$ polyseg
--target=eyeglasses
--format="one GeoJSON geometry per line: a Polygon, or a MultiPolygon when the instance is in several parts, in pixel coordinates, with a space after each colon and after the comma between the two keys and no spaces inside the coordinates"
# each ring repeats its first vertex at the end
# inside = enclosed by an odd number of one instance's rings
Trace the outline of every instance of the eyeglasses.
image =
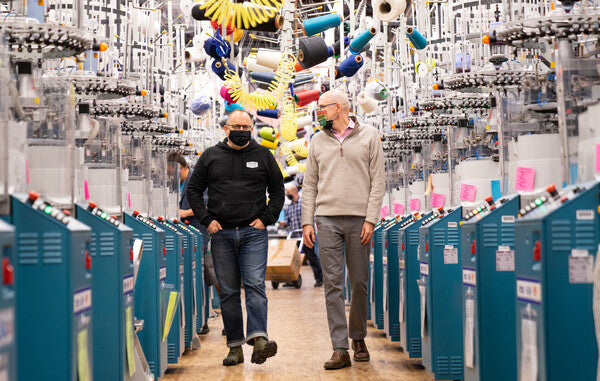
{"type": "Polygon", "coordinates": [[[231,125],[226,125],[229,129],[234,130],[243,130],[248,131],[252,129],[252,126],[250,125],[246,125],[235,124],[231,125]]]}
{"type": "Polygon", "coordinates": [[[317,111],[319,112],[324,110],[326,108],[333,105],[337,105],[337,103],[331,103],[329,104],[321,105],[317,107],[317,111]]]}

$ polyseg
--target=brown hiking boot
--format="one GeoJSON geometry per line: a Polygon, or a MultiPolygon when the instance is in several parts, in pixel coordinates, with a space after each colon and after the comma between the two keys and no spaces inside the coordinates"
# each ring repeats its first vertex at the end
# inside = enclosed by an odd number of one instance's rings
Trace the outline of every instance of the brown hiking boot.
{"type": "Polygon", "coordinates": [[[349,354],[346,350],[336,349],[333,354],[330,360],[324,363],[324,368],[331,370],[336,369],[340,369],[346,367],[351,366],[351,362],[349,354]]]}
{"type": "Polygon", "coordinates": [[[366,344],[364,340],[352,340],[352,346],[354,353],[354,361],[361,362],[366,362],[370,360],[370,355],[366,346],[366,344]]]}

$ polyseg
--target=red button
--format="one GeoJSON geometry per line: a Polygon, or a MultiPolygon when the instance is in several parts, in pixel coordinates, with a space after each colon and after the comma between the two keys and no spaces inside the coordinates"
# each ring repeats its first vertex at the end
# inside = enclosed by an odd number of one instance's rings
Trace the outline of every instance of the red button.
{"type": "Polygon", "coordinates": [[[387,248],[387,240],[385,243],[385,248],[387,248]]]}
{"type": "Polygon", "coordinates": [[[403,240],[402,243],[402,248],[401,246],[402,250],[404,250],[405,246],[405,244],[403,240]]]}
{"type": "Polygon", "coordinates": [[[166,248],[167,247],[163,247],[163,255],[165,255],[165,257],[167,253],[166,248]]]}
{"type": "Polygon", "coordinates": [[[2,259],[2,265],[3,283],[6,285],[12,285],[14,282],[14,269],[10,262],[9,258],[7,257],[6,257],[2,259]]]}
{"type": "Polygon", "coordinates": [[[471,254],[476,254],[476,240],[474,240],[472,241],[471,250],[471,254]]]}
{"type": "Polygon", "coordinates": [[[182,246],[182,255],[184,255],[184,249],[182,246]]]}
{"type": "Polygon", "coordinates": [[[86,249],[85,254],[85,268],[89,270],[92,266],[92,260],[91,256],[90,256],[88,251],[86,249]]]}
{"type": "Polygon", "coordinates": [[[132,262],[134,258],[134,254],[132,249],[130,247],[129,255],[130,253],[130,259],[132,262]]]}
{"type": "Polygon", "coordinates": [[[196,252],[197,248],[198,247],[194,246],[194,252],[196,252]]]}
{"type": "Polygon", "coordinates": [[[533,249],[533,260],[538,261],[542,260],[541,259],[541,244],[539,240],[538,241],[537,240],[533,249]]]}
{"type": "Polygon", "coordinates": [[[35,201],[36,200],[40,197],[38,193],[32,190],[32,191],[29,192],[29,198],[31,201],[35,201]]]}
{"type": "Polygon", "coordinates": [[[91,201],[90,201],[88,205],[90,209],[95,209],[97,206],[97,204],[91,201]]]}
{"type": "Polygon", "coordinates": [[[425,244],[425,251],[429,251],[429,244],[428,239],[425,244]]]}

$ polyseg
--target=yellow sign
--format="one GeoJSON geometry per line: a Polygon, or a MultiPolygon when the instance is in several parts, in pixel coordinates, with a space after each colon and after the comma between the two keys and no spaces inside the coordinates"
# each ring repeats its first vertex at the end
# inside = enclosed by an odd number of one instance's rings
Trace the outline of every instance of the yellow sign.
{"type": "Polygon", "coordinates": [[[134,349],[134,344],[132,316],[132,307],[128,306],[126,309],[126,348],[129,376],[132,376],[135,372],[136,368],[135,364],[134,349]]]}
{"type": "Polygon", "coordinates": [[[87,328],[77,333],[77,351],[78,373],[79,381],[90,381],[90,370],[88,350],[88,333],[87,328]]]}

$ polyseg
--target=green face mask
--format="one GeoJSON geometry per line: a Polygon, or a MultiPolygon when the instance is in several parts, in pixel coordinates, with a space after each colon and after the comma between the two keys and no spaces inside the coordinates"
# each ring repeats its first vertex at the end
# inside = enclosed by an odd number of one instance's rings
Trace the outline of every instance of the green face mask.
{"type": "Polygon", "coordinates": [[[318,121],[322,128],[325,129],[331,129],[333,124],[333,121],[327,119],[325,113],[322,114],[317,116],[318,121]]]}

